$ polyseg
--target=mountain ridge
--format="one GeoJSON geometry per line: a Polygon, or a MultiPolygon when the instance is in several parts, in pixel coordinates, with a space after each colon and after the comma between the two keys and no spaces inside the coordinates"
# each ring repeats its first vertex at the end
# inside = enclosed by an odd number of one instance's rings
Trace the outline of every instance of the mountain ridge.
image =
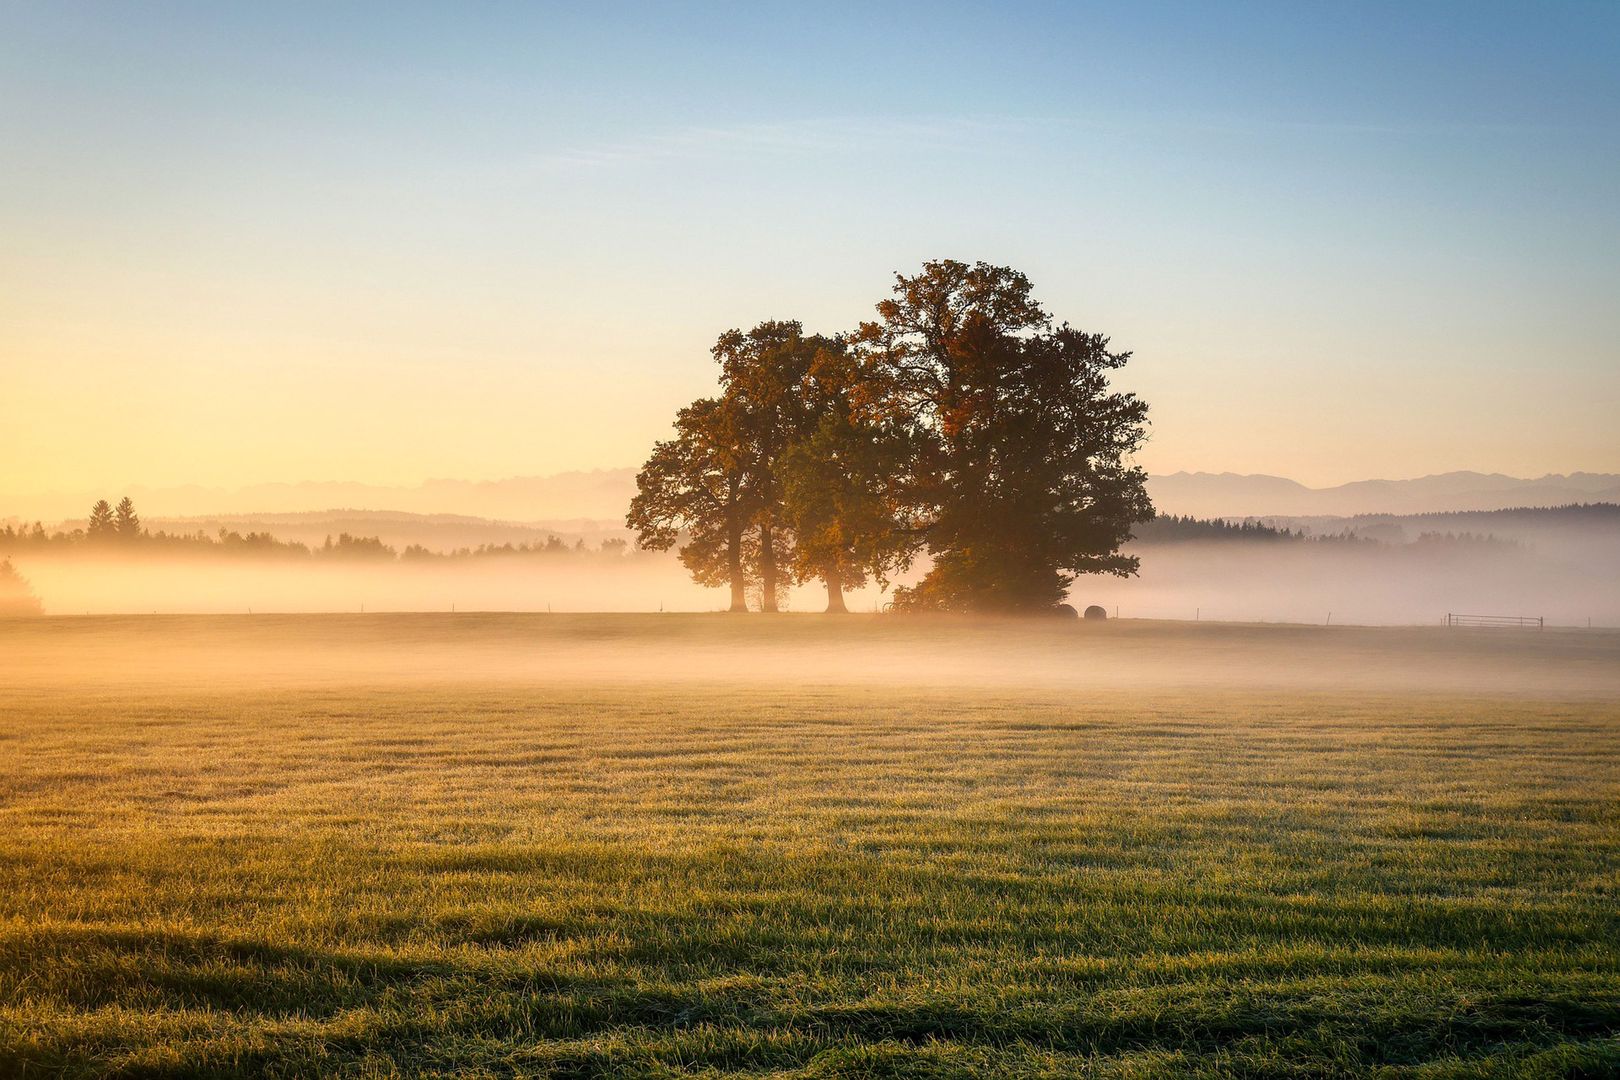
{"type": "Polygon", "coordinates": [[[1354,516],[1364,514],[1445,512],[1552,506],[1591,501],[1620,501],[1620,474],[1577,472],[1528,478],[1463,470],[1399,480],[1372,479],[1313,489],[1290,479],[1262,474],[1182,472],[1149,477],[1149,491],[1161,512],[1207,517],[1320,516],[1354,516]]]}

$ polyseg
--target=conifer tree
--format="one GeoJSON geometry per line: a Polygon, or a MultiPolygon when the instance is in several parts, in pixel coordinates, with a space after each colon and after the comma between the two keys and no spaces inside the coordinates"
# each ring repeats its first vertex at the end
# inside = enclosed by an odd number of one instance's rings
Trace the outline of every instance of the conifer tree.
{"type": "Polygon", "coordinates": [[[91,540],[106,540],[115,535],[116,525],[113,507],[104,499],[100,499],[93,506],[88,520],[87,535],[91,540]]]}
{"type": "Polygon", "coordinates": [[[128,542],[139,539],[141,532],[141,524],[131,499],[125,495],[115,509],[114,528],[120,540],[128,542]]]}

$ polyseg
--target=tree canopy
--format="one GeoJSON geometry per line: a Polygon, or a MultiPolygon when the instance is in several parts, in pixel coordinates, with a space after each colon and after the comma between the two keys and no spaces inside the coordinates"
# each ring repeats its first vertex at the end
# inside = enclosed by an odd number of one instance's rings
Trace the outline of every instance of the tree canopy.
{"type": "Polygon", "coordinates": [[[893,297],[878,305],[879,320],[863,324],[853,338],[876,410],[911,429],[917,451],[916,482],[907,493],[908,507],[925,533],[934,568],[916,587],[897,591],[898,607],[1007,611],[1055,607],[1079,573],[1132,574],[1138,561],[1119,553],[1133,523],[1152,516],[1143,471],[1128,462],[1145,437],[1147,403],[1108,389],[1108,374],[1128,362],[1129,353],[1109,351],[1109,339],[1053,322],[1032,298],[1029,279],[1007,267],[931,261],[914,277],[897,276],[893,297]]]}

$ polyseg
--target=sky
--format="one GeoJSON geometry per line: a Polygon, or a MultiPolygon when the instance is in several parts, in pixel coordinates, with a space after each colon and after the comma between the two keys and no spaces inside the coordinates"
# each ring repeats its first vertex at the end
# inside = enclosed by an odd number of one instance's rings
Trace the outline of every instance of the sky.
{"type": "Polygon", "coordinates": [[[483,479],[639,464],[681,405],[715,386],[709,345],[723,329],[789,317],[825,333],[854,327],[904,272],[933,257],[991,261],[1024,270],[1050,313],[1135,353],[1116,383],[1152,403],[1153,436],[1138,460],[1146,469],[1269,472],[1317,485],[1468,469],[1523,475],[1620,468],[1620,3],[1182,4],[137,4],[0,2],[0,493],[335,479],[404,485],[432,477],[483,479]]]}

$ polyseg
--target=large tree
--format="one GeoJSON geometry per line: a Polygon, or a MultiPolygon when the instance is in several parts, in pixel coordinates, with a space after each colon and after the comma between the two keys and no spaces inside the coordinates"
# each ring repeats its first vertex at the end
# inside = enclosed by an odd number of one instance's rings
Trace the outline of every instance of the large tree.
{"type": "Polygon", "coordinates": [[[679,544],[679,558],[700,584],[730,587],[730,611],[747,611],[744,540],[753,515],[739,407],[725,397],[699,399],[677,415],[675,439],[659,442],[637,476],[638,492],[631,503],[626,522],[637,534],[640,547],[664,551],[679,544]]]}
{"type": "Polygon", "coordinates": [[[1143,472],[1128,462],[1145,437],[1147,405],[1132,395],[1109,391],[1108,374],[1128,361],[1129,353],[1110,351],[1108,338],[1054,323],[1032,298],[1029,280],[1011,268],[936,260],[911,277],[897,275],[893,297],[878,304],[879,320],[863,324],[852,339],[873,408],[888,422],[909,426],[917,448],[906,495],[909,512],[925,535],[934,566],[916,587],[897,591],[896,605],[920,609],[1010,611],[1049,609],[1060,603],[1079,573],[1134,574],[1138,560],[1119,553],[1133,523],[1151,516],[1143,472]]]}

